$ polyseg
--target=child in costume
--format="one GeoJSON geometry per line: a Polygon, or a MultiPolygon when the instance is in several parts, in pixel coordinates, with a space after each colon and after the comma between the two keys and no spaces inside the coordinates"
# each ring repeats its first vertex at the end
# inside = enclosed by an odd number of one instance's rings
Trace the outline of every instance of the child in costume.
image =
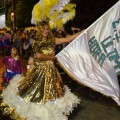
{"type": "Polygon", "coordinates": [[[34,56],[31,55],[28,60],[27,70],[28,69],[30,69],[34,64],[34,56]]]}
{"type": "Polygon", "coordinates": [[[18,50],[14,47],[12,47],[11,51],[11,55],[9,56],[4,57],[2,61],[3,61],[4,65],[4,70],[2,74],[4,74],[2,76],[3,80],[3,84],[6,83],[4,84],[8,84],[13,77],[14,76],[18,74],[21,74],[22,72],[22,67],[21,63],[19,59],[18,50]]]}

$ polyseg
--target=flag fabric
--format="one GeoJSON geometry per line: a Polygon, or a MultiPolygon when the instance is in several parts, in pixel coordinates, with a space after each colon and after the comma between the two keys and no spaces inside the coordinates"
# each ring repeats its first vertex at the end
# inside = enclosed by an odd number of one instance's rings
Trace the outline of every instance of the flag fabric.
{"type": "Polygon", "coordinates": [[[116,101],[119,106],[120,104],[120,92],[119,83],[116,75],[120,73],[120,1],[119,1],[112,7],[96,21],[90,26],[81,34],[66,47],[59,53],[56,56],[59,62],[64,69],[78,82],[99,92],[111,98],[116,101]]]}

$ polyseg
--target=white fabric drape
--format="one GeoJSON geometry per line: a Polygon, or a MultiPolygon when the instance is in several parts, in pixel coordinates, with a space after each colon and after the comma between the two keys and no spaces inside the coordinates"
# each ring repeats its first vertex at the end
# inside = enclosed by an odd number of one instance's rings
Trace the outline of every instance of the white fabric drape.
{"type": "Polygon", "coordinates": [[[116,101],[119,106],[120,104],[120,92],[119,85],[117,77],[117,73],[118,75],[120,71],[120,1],[117,2],[119,3],[117,3],[103,15],[89,27],[80,35],[65,48],[58,54],[56,56],[61,65],[62,65],[67,72],[75,78],[78,82],[83,84],[105,95],[110,97],[116,101]]]}

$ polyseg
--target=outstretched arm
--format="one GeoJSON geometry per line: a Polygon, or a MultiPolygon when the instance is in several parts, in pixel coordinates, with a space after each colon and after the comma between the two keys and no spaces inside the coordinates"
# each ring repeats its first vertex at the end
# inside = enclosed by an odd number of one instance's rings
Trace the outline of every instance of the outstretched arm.
{"type": "Polygon", "coordinates": [[[55,43],[57,44],[61,44],[69,42],[73,40],[79,35],[81,35],[79,34],[83,32],[83,30],[77,33],[64,38],[55,38],[55,43]]]}

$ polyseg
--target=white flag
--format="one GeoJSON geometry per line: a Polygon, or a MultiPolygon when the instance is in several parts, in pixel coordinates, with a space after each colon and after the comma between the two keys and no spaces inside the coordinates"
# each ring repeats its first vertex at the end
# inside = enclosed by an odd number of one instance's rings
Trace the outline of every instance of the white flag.
{"type": "Polygon", "coordinates": [[[120,1],[114,5],[114,6],[103,15],[95,22],[80,35],[65,48],[58,54],[56,56],[61,65],[65,68],[67,72],[75,78],[78,82],[83,84],[105,95],[110,97],[116,101],[119,106],[120,104],[120,91],[117,76],[120,72],[120,1]]]}

